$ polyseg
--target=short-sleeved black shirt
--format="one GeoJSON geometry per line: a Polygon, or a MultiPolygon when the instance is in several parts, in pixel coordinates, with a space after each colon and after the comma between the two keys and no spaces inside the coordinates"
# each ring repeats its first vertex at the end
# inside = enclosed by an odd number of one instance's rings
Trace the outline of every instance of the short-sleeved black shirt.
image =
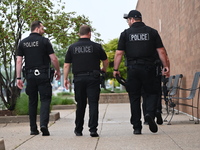
{"type": "Polygon", "coordinates": [[[164,47],[161,39],[157,31],[157,30],[154,29],[145,25],[143,22],[134,22],[131,27],[125,30],[121,33],[120,38],[118,44],[118,50],[124,50],[127,58],[127,61],[139,59],[154,61],[157,51],[156,49],[159,48],[164,47]]]}
{"type": "Polygon", "coordinates": [[[17,56],[24,56],[25,58],[25,67],[28,69],[36,67],[43,68],[49,67],[50,62],[50,58],[49,55],[54,53],[54,51],[50,42],[49,39],[44,37],[37,33],[31,33],[28,37],[24,39],[20,42],[18,47],[17,56]]]}
{"type": "Polygon", "coordinates": [[[77,74],[85,72],[91,72],[94,70],[100,70],[100,60],[106,60],[107,58],[107,56],[104,50],[101,45],[92,41],[88,38],[80,38],[77,42],[73,44],[69,47],[65,57],[65,63],[72,63],[72,70],[73,74],[77,74]]]}

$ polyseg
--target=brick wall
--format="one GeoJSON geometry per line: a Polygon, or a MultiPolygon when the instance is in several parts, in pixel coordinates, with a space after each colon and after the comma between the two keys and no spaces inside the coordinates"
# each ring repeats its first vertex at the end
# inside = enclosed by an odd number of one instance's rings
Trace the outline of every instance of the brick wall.
{"type": "MultiPolygon", "coordinates": [[[[158,30],[161,37],[163,41],[164,45],[167,50],[170,59],[171,69],[171,75],[183,74],[184,78],[183,77],[182,87],[187,88],[191,87],[191,86],[195,72],[200,71],[200,0],[138,0],[136,9],[142,13],[143,18],[143,22],[147,25],[152,27],[158,30]]],[[[191,108],[187,107],[181,107],[180,105],[180,110],[185,112],[191,114],[191,108]]],[[[185,93],[180,93],[180,96],[187,94],[185,93]]],[[[190,103],[189,101],[186,103],[190,103]]]]}

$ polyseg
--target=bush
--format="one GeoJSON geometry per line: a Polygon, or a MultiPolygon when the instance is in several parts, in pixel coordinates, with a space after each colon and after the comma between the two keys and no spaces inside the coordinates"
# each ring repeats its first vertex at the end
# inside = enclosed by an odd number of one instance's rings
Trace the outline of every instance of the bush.
{"type": "MultiPolygon", "coordinates": [[[[18,115],[28,115],[29,113],[28,105],[29,101],[28,100],[28,96],[24,93],[23,92],[17,100],[15,108],[15,113],[18,115]]],[[[40,102],[38,102],[37,113],[38,115],[40,111],[40,102]]]]}
{"type": "Polygon", "coordinates": [[[66,96],[75,95],[73,93],[65,92],[61,92],[56,94],[58,95],[56,96],[66,96]]]}
{"type": "MultiPolygon", "coordinates": [[[[18,115],[27,115],[29,114],[28,103],[29,102],[28,97],[25,93],[22,93],[18,99],[17,100],[15,108],[15,113],[18,115]]],[[[70,99],[66,96],[52,96],[52,99],[50,108],[52,108],[52,105],[66,105],[75,104],[73,99],[70,99]]],[[[39,99],[38,103],[37,114],[41,113],[40,112],[40,106],[41,104],[39,99]]]]}
{"type": "Polygon", "coordinates": [[[52,100],[51,105],[66,105],[75,104],[74,100],[69,98],[66,96],[52,96],[52,100]]]}

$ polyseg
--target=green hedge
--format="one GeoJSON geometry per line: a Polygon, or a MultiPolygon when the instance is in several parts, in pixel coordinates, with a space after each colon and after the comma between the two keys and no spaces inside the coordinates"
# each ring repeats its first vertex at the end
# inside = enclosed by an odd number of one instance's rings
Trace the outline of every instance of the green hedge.
{"type": "MultiPolygon", "coordinates": [[[[15,108],[15,113],[18,115],[27,115],[29,114],[28,109],[28,96],[24,93],[23,92],[17,100],[15,108]]],[[[58,94],[58,96],[52,96],[51,106],[50,106],[52,109],[52,105],[66,105],[75,104],[74,100],[71,98],[69,98],[69,94],[58,94]]],[[[40,106],[41,104],[39,99],[38,103],[37,114],[39,114],[40,110],[40,106]]]]}
{"type": "MultiPolygon", "coordinates": [[[[28,96],[25,94],[23,92],[17,100],[15,108],[15,113],[18,115],[28,115],[29,114],[28,111],[28,96]]],[[[40,107],[40,101],[38,103],[37,112],[39,115],[40,107]]]]}
{"type": "Polygon", "coordinates": [[[52,105],[67,105],[74,104],[74,100],[72,98],[68,98],[68,96],[61,96],[57,95],[59,96],[52,96],[51,106],[52,105]]]}

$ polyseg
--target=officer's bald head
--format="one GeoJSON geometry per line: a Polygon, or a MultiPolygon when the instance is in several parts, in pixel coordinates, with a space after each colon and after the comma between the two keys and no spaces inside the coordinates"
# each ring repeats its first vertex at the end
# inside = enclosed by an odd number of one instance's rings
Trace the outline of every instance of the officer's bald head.
{"type": "Polygon", "coordinates": [[[90,26],[86,25],[82,25],[79,29],[79,34],[80,36],[87,35],[91,32],[91,30],[90,26]]]}

